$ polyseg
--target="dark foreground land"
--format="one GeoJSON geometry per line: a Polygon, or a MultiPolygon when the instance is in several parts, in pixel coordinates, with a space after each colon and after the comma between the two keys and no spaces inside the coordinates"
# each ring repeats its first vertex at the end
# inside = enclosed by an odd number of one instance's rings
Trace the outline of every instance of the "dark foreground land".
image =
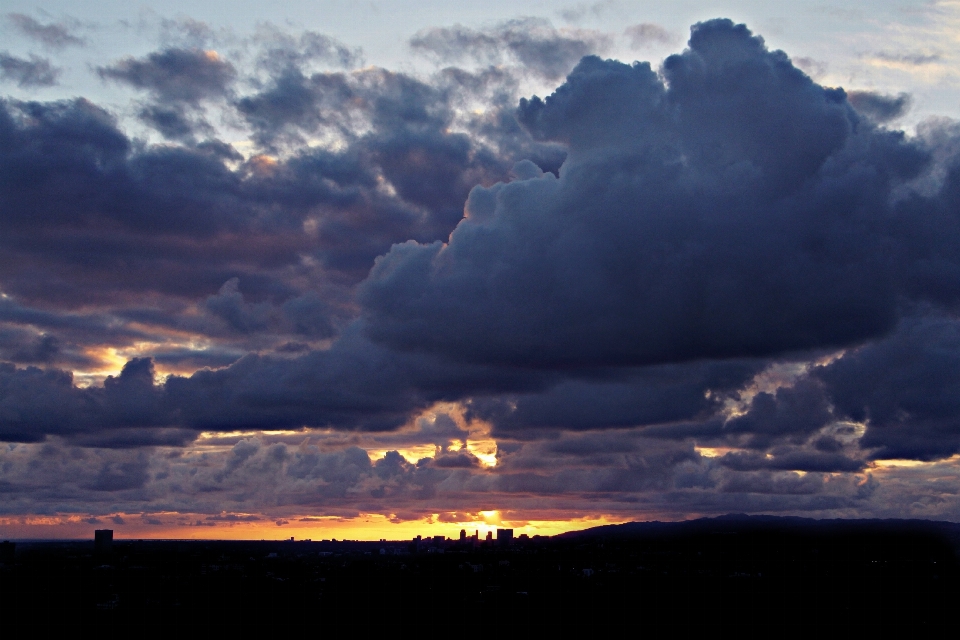
{"type": "Polygon", "coordinates": [[[683,523],[649,523],[604,527],[556,537],[514,541],[509,547],[445,542],[306,542],[114,541],[111,552],[95,553],[93,542],[17,542],[14,559],[0,565],[0,618],[5,637],[27,637],[40,629],[86,635],[141,637],[231,634],[245,638],[298,630],[316,636],[383,631],[402,636],[553,635],[563,637],[607,631],[623,635],[658,637],[704,632],[731,635],[751,632],[768,637],[794,637],[799,634],[878,633],[881,637],[954,628],[960,598],[960,525],[914,521],[834,521],[730,516],[683,523]]]}

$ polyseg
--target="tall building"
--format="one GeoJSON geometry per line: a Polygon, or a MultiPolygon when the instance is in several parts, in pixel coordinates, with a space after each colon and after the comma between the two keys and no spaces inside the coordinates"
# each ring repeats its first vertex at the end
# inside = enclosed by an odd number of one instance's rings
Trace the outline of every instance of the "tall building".
{"type": "Polygon", "coordinates": [[[95,530],[94,548],[96,553],[108,553],[112,551],[113,530],[105,529],[103,530],[95,530]]]}
{"type": "Polygon", "coordinates": [[[513,529],[499,528],[497,531],[497,541],[499,546],[506,547],[511,545],[513,540],[513,529]]]}
{"type": "Polygon", "coordinates": [[[466,540],[466,533],[465,529],[461,529],[459,538],[462,543],[466,540]]]}

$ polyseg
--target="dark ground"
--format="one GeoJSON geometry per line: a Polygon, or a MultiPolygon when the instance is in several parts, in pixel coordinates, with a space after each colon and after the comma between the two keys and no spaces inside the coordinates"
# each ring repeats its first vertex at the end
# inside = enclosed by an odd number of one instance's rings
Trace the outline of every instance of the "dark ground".
{"type": "Polygon", "coordinates": [[[40,629],[85,635],[144,637],[228,634],[245,638],[299,631],[315,636],[384,632],[402,636],[573,636],[609,631],[621,636],[756,635],[780,637],[866,633],[881,637],[935,632],[954,628],[960,601],[960,525],[914,521],[832,521],[732,516],[682,523],[649,523],[604,527],[556,537],[514,541],[511,547],[463,545],[457,541],[412,543],[334,542],[114,541],[111,552],[95,554],[93,542],[17,542],[13,561],[0,564],[0,626],[5,637],[27,637],[40,629]]]}

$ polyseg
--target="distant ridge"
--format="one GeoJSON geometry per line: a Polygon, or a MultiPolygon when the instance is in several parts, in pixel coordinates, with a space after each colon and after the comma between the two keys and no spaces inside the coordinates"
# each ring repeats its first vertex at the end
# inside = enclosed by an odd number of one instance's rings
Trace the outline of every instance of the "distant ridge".
{"type": "Polygon", "coordinates": [[[960,549],[960,523],[917,519],[819,519],[790,516],[727,514],[719,516],[672,522],[651,521],[606,525],[558,534],[555,538],[563,540],[602,538],[617,539],[670,536],[701,535],[715,533],[775,533],[807,535],[894,534],[924,534],[947,538],[956,548],[960,549]]]}

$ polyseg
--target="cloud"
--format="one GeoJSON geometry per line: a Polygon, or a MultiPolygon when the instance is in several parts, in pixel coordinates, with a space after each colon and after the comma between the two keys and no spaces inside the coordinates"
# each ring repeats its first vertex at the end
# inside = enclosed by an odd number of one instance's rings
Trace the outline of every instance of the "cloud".
{"type": "MultiPolygon", "coordinates": [[[[463,219],[446,242],[398,244],[379,260],[359,292],[370,337],[395,349],[431,351],[462,361],[533,367],[635,366],[707,358],[771,356],[798,349],[837,347],[881,335],[896,325],[899,283],[880,247],[897,242],[888,226],[891,191],[923,170],[927,157],[916,144],[860,121],[841,91],[821,88],[792,66],[783,52],[771,52],[743,26],[715,20],[695,26],[687,52],[667,58],[662,69],[666,83],[647,65],[584,58],[553,96],[521,101],[517,116],[536,138],[565,143],[570,151],[558,178],[550,174],[472,189],[463,219]]],[[[923,228],[922,217],[908,222],[923,228]]]]}
{"type": "Polygon", "coordinates": [[[614,0],[602,0],[591,4],[582,3],[563,9],[558,12],[563,19],[568,22],[575,23],[581,21],[589,13],[596,17],[599,17],[611,10],[615,10],[618,3],[614,0]]]}
{"type": "Polygon", "coordinates": [[[847,94],[848,100],[855,109],[878,122],[887,122],[895,119],[905,114],[912,102],[911,95],[902,92],[895,97],[867,91],[852,91],[847,94]]]}
{"type": "Polygon", "coordinates": [[[16,83],[20,88],[53,86],[57,83],[57,79],[60,74],[60,69],[52,66],[49,60],[31,54],[29,60],[17,57],[4,52],[0,52],[0,77],[16,83]]]}
{"type": "Polygon", "coordinates": [[[834,473],[841,472],[855,472],[860,471],[866,466],[862,460],[853,459],[838,453],[808,452],[793,451],[779,456],[765,456],[760,454],[740,452],[726,454],[720,460],[720,464],[739,471],[755,471],[760,469],[834,473]]]}
{"type": "MultiPolygon", "coordinates": [[[[878,126],[905,113],[909,97],[823,88],[739,24],[717,20],[694,26],[688,48],[658,68],[585,56],[609,43],[594,32],[556,29],[544,22],[516,21],[481,30],[454,27],[420,32],[411,45],[446,64],[461,56],[472,68],[445,67],[426,77],[360,65],[360,53],[323,35],[264,29],[224,60],[204,49],[230,39],[201,22],[170,26],[184,35],[161,50],[99,68],[101,76],[141,91],[129,110],[167,139],[154,145],[129,136],[113,113],[82,98],[57,102],[2,101],[0,120],[0,441],[0,485],[7,513],[64,512],[97,516],[189,512],[191,523],[290,522],[307,514],[379,513],[397,519],[463,512],[465,503],[536,512],[684,515],[730,511],[959,514],[945,479],[941,506],[925,508],[935,493],[912,471],[891,471],[882,460],[903,457],[944,465],[960,448],[951,371],[960,291],[960,130],[945,119],[925,122],[914,138],[878,126]],[[516,101],[522,82],[567,74],[552,96],[516,101]],[[216,138],[211,113],[250,135],[253,143],[236,148],[216,138]]],[[[627,30],[643,43],[662,42],[665,33],[646,23],[627,30]]]]}
{"type": "Polygon", "coordinates": [[[351,49],[343,43],[332,37],[314,31],[304,31],[296,37],[271,25],[261,25],[254,39],[261,49],[258,58],[258,65],[275,74],[295,68],[299,69],[313,62],[320,62],[348,69],[363,65],[363,56],[359,49],[351,49]]]}
{"type": "Polygon", "coordinates": [[[866,430],[859,444],[874,459],[901,458],[927,460],[946,458],[960,451],[960,401],[957,394],[960,382],[957,365],[960,360],[960,327],[954,318],[933,315],[909,318],[886,340],[868,344],[846,353],[833,363],[818,368],[811,373],[826,384],[827,395],[839,418],[866,423],[866,430]]]}
{"type": "MultiPolygon", "coordinates": [[[[378,170],[369,153],[306,150],[281,163],[258,157],[233,170],[236,154],[228,145],[167,146],[135,150],[108,113],[85,100],[56,103],[4,103],[0,115],[5,143],[0,150],[0,165],[15,179],[0,184],[0,198],[13,214],[0,221],[9,253],[4,265],[4,290],[25,300],[40,296],[76,296],[89,300],[151,289],[193,297],[214,293],[231,277],[240,277],[247,294],[277,296],[279,303],[297,294],[284,280],[283,269],[302,268],[304,255],[332,269],[352,272],[358,279],[390,244],[412,236],[428,239],[448,234],[470,184],[465,175],[472,171],[469,149],[454,135],[452,146],[467,166],[450,170],[443,164],[452,156],[441,148],[436,152],[412,139],[381,142],[392,152],[413,154],[419,146],[424,171],[436,162],[438,176],[457,180],[442,191],[417,192],[417,185],[401,186],[404,193],[424,204],[408,203],[378,187],[378,170]],[[442,208],[434,213],[418,209],[428,203],[442,208]],[[27,262],[36,266],[28,273],[21,268],[27,262]]],[[[286,309],[302,327],[305,300],[286,309]]],[[[400,182],[407,168],[397,163],[388,170],[400,182]]]]}
{"type": "Polygon", "coordinates": [[[586,30],[556,29],[546,20],[534,18],[522,18],[505,22],[491,29],[479,31],[460,25],[450,27],[425,29],[409,40],[413,50],[429,54],[442,61],[456,62],[469,57],[482,64],[497,64],[506,58],[546,78],[552,79],[561,77],[571,69],[577,61],[585,55],[604,52],[609,46],[609,38],[598,32],[586,30]]]}
{"type": "Polygon", "coordinates": [[[937,62],[942,59],[942,55],[936,51],[931,53],[915,51],[911,52],[897,52],[879,51],[874,54],[875,58],[884,62],[894,63],[915,66],[925,65],[937,62]]]}
{"type": "Polygon", "coordinates": [[[803,56],[800,56],[792,58],[793,65],[802,70],[816,80],[826,74],[828,66],[826,62],[803,56]]]}
{"type": "Polygon", "coordinates": [[[631,25],[624,30],[624,35],[630,38],[630,45],[632,49],[637,49],[654,45],[667,45],[676,43],[679,39],[663,27],[653,23],[639,23],[641,24],[631,25]]]}
{"type": "Polygon", "coordinates": [[[758,363],[726,362],[654,367],[619,372],[607,371],[593,379],[589,377],[565,380],[543,392],[474,399],[468,403],[472,414],[493,424],[495,435],[523,438],[541,431],[606,429],[666,424],[710,417],[720,409],[725,396],[743,386],[759,369],[758,363]]]}
{"type": "Polygon", "coordinates": [[[62,23],[55,23],[43,24],[26,15],[18,13],[8,13],[6,19],[24,34],[53,49],[61,49],[71,45],[82,46],[86,43],[83,39],[71,34],[67,26],[62,23]]]}
{"type": "Polygon", "coordinates": [[[228,92],[237,75],[236,69],[231,63],[221,58],[216,52],[208,50],[169,48],[148,55],[144,58],[126,58],[106,67],[98,67],[97,72],[102,78],[124,83],[138,89],[149,91],[160,101],[196,105],[202,100],[222,97],[228,92]]]}
{"type": "Polygon", "coordinates": [[[752,436],[747,445],[752,448],[767,448],[778,439],[786,438],[800,443],[834,420],[822,388],[815,381],[803,379],[791,386],[778,389],[775,394],[760,392],[753,397],[745,414],[726,421],[722,428],[725,434],[746,433],[752,436]]]}
{"type": "MultiPolygon", "coordinates": [[[[154,386],[152,361],[142,359],[134,359],[127,363],[119,376],[106,378],[102,387],[82,389],[74,386],[71,373],[52,369],[44,370],[34,367],[19,369],[9,364],[0,363],[0,437],[7,441],[29,442],[43,440],[46,435],[53,434],[68,436],[75,434],[96,433],[118,428],[157,427],[167,426],[171,421],[161,404],[161,398],[154,386]]],[[[139,434],[143,443],[148,443],[155,437],[148,430],[139,434]]]]}
{"type": "Polygon", "coordinates": [[[0,329],[0,360],[21,363],[42,363],[51,362],[60,352],[60,341],[56,336],[47,334],[38,334],[16,327],[0,329]]]}
{"type": "Polygon", "coordinates": [[[159,132],[166,138],[170,140],[181,140],[188,141],[192,139],[198,124],[190,119],[183,109],[171,108],[166,108],[156,105],[146,105],[138,115],[141,120],[159,132]]]}
{"type": "Polygon", "coordinates": [[[432,459],[430,463],[432,466],[442,468],[477,468],[481,466],[480,460],[468,452],[462,451],[458,452],[442,454],[432,459]]]}
{"type": "Polygon", "coordinates": [[[549,378],[484,367],[460,367],[429,356],[397,354],[363,340],[359,327],[348,328],[329,350],[311,352],[294,359],[247,356],[228,368],[217,371],[200,371],[189,377],[171,377],[165,383],[163,392],[170,406],[175,407],[181,424],[198,430],[229,431],[240,429],[279,429],[305,426],[376,431],[392,430],[404,424],[411,413],[439,401],[459,398],[468,393],[493,393],[510,389],[536,388],[545,384],[549,378]]]}
{"type": "Polygon", "coordinates": [[[185,16],[181,16],[174,19],[160,18],[160,36],[162,41],[169,45],[194,49],[204,49],[217,40],[219,34],[209,23],[185,16]]]}

